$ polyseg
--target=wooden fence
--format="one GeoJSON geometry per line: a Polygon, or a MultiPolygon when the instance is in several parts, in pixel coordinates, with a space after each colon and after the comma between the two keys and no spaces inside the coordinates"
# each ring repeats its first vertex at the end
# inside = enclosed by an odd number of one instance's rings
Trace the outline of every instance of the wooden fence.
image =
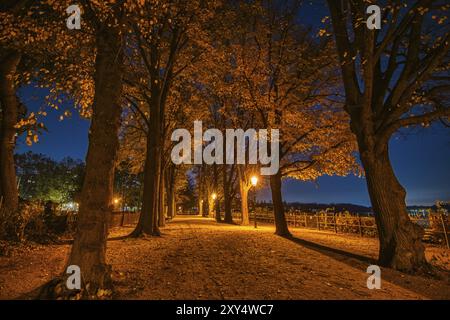
{"type": "MultiPolygon", "coordinates": [[[[326,212],[311,213],[294,210],[290,210],[285,213],[287,223],[290,227],[299,228],[307,228],[332,232],[337,233],[357,234],[362,237],[376,237],[378,233],[374,216],[357,214],[326,212]]],[[[450,229],[449,224],[450,220],[448,215],[433,213],[426,216],[420,216],[410,215],[410,219],[424,228],[425,232],[423,240],[444,245],[449,248],[450,229]]],[[[268,210],[258,210],[256,216],[258,222],[274,224],[274,219],[273,212],[268,210]]],[[[235,212],[232,217],[238,221],[242,219],[240,212],[235,212]]],[[[254,221],[254,211],[250,215],[250,220],[254,221]]]]}
{"type": "MultiPolygon", "coordinates": [[[[286,212],[286,220],[289,226],[295,228],[307,228],[326,231],[330,231],[336,233],[357,234],[362,237],[377,237],[377,229],[374,217],[366,215],[357,214],[326,212],[324,211],[315,213],[303,212],[296,210],[291,210],[286,212]]],[[[449,224],[450,220],[448,214],[431,213],[425,216],[420,216],[410,215],[410,219],[414,222],[422,226],[425,230],[424,241],[431,242],[443,245],[449,248],[450,229],[449,224]]],[[[124,226],[137,224],[139,217],[139,212],[113,212],[110,217],[109,227],[113,227],[124,226]]],[[[261,209],[257,211],[257,222],[274,224],[274,219],[273,212],[267,209],[261,209]]],[[[68,216],[68,223],[72,230],[76,222],[76,214],[71,212],[68,216]]],[[[233,219],[239,222],[242,218],[240,212],[233,212],[233,219]]],[[[254,221],[254,212],[250,214],[250,220],[254,221]]]]}

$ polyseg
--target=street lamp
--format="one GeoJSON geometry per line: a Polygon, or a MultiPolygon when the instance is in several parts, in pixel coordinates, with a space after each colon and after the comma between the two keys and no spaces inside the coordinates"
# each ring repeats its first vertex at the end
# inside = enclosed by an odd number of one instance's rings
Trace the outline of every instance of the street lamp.
{"type": "Polygon", "coordinates": [[[217,196],[217,194],[215,193],[212,194],[212,199],[215,200],[216,200],[217,196]]]}
{"type": "Polygon", "coordinates": [[[120,200],[120,198],[114,198],[113,201],[114,207],[116,210],[119,209],[118,204],[119,206],[120,200]]]}
{"type": "MultiPolygon", "coordinates": [[[[254,227],[257,228],[257,221],[256,204],[256,190],[254,190],[254,227]]],[[[256,176],[252,176],[250,179],[250,181],[253,187],[256,187],[258,181],[258,177],[256,176]]]]}
{"type": "Polygon", "coordinates": [[[250,180],[251,180],[251,183],[253,187],[256,187],[258,181],[258,177],[256,176],[252,176],[250,180]]]}

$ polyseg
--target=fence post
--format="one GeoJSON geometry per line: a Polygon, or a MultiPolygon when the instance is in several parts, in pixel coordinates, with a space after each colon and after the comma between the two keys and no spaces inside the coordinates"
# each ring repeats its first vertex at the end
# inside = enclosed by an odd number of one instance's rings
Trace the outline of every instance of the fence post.
{"type": "Polygon", "coordinates": [[[361,217],[359,213],[357,213],[358,219],[359,233],[361,237],[363,236],[362,223],[361,217]]]}
{"type": "Polygon", "coordinates": [[[334,227],[336,235],[338,233],[337,226],[336,212],[335,211],[333,215],[334,221],[334,227]]]}
{"type": "Polygon", "coordinates": [[[444,235],[446,242],[447,248],[450,249],[449,241],[447,231],[446,224],[444,220],[444,216],[442,212],[440,213],[440,217],[443,229],[444,235]]]}
{"type": "Polygon", "coordinates": [[[319,214],[321,213],[317,213],[316,215],[317,221],[317,229],[320,230],[320,221],[319,214]]]}

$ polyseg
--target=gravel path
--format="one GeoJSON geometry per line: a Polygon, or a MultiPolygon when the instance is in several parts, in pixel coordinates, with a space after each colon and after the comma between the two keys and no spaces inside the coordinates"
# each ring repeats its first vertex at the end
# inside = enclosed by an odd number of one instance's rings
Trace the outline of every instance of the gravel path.
{"type": "MultiPolygon", "coordinates": [[[[367,239],[351,237],[344,241],[346,236],[300,229],[294,231],[295,238],[287,239],[276,236],[272,226],[262,226],[258,228],[219,224],[210,219],[197,217],[179,216],[162,230],[162,236],[136,239],[113,239],[130,232],[132,228],[122,228],[113,230],[108,246],[108,262],[112,264],[117,299],[431,299],[450,299],[450,281],[407,275],[388,269],[382,269],[382,288],[378,290],[367,290],[366,283],[368,275],[365,271],[376,253],[376,245],[367,245],[367,239]]],[[[11,258],[0,257],[0,299],[15,298],[49,280],[63,268],[69,246],[37,246],[30,249],[15,252],[11,258]]]]}

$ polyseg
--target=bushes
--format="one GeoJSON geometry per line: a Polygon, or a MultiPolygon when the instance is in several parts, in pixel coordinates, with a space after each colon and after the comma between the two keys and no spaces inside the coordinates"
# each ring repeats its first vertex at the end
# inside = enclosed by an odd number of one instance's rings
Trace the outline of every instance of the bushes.
{"type": "Polygon", "coordinates": [[[59,216],[55,214],[54,207],[50,208],[47,203],[45,208],[41,203],[24,201],[20,203],[18,212],[7,212],[4,210],[0,214],[0,239],[10,241],[19,242],[23,242],[27,240],[42,243],[47,243],[57,241],[57,235],[62,233],[67,229],[66,216],[59,216]]]}
{"type": "Polygon", "coordinates": [[[10,256],[11,254],[11,247],[9,242],[8,241],[0,240],[0,257],[5,256],[10,256]]]}
{"type": "Polygon", "coordinates": [[[28,202],[21,202],[18,211],[15,212],[3,210],[0,215],[0,238],[6,240],[22,242],[26,239],[25,234],[25,230],[28,224],[32,221],[38,220],[43,208],[38,203],[28,202]]]}

